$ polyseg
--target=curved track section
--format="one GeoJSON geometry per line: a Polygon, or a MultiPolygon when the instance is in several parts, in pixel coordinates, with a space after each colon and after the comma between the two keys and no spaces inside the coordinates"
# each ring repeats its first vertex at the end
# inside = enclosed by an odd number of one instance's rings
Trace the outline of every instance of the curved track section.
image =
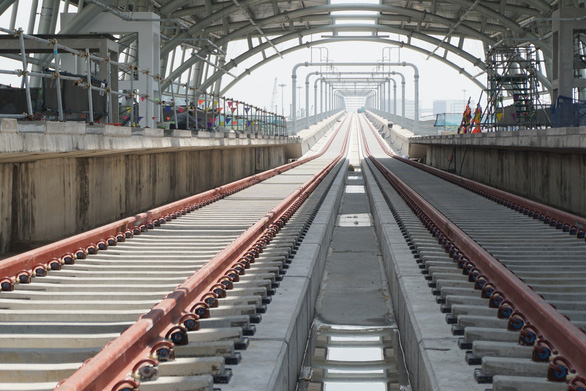
{"type": "Polygon", "coordinates": [[[247,335],[252,335],[284,273],[318,205],[346,150],[349,127],[348,120],[339,126],[322,152],[312,157],[109,225],[3,261],[0,266],[2,292],[0,298],[0,390],[87,390],[211,390],[215,384],[230,381],[231,372],[227,366],[239,363],[239,350],[247,348],[247,335]],[[311,194],[319,187],[322,194],[311,194]]]}
{"type": "Polygon", "coordinates": [[[463,336],[459,342],[460,347],[467,350],[466,359],[469,364],[483,366],[474,373],[478,382],[493,382],[494,389],[585,390],[586,382],[581,376],[586,375],[586,309],[584,305],[584,267],[586,263],[586,246],[583,229],[584,219],[459,177],[396,157],[387,148],[372,126],[363,118],[361,124],[364,147],[371,163],[393,186],[397,193],[386,195],[394,215],[401,226],[421,268],[449,323],[453,324],[452,333],[463,336]]]}

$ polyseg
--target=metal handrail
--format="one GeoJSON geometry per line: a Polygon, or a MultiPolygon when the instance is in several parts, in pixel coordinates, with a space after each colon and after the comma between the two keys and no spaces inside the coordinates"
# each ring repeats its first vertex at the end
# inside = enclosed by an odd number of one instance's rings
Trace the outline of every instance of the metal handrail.
{"type": "MultiPolygon", "coordinates": [[[[94,123],[92,95],[90,91],[97,91],[108,96],[108,122],[114,123],[112,106],[113,102],[113,96],[125,97],[132,103],[129,112],[130,122],[134,127],[140,120],[135,118],[134,105],[137,99],[150,102],[159,107],[159,114],[152,117],[165,118],[164,107],[171,107],[173,111],[174,122],[177,123],[177,113],[184,109],[176,102],[174,88],[171,88],[171,101],[163,101],[163,94],[159,87],[158,97],[151,96],[146,93],[137,93],[134,89],[134,77],[130,77],[130,92],[111,90],[111,66],[117,66],[123,71],[131,74],[142,73],[150,80],[159,86],[164,83],[183,88],[185,93],[180,99],[185,99],[185,109],[190,106],[195,108],[196,120],[195,127],[200,129],[199,122],[205,118],[205,129],[216,126],[221,126],[219,119],[224,118],[224,125],[231,130],[244,131],[253,131],[270,135],[287,135],[284,117],[244,102],[200,90],[185,83],[179,83],[132,64],[115,61],[107,57],[98,56],[90,53],[88,49],[84,51],[74,49],[58,43],[57,39],[46,39],[24,33],[22,29],[14,30],[0,27],[0,31],[17,37],[20,42],[21,59],[23,66],[23,70],[0,70],[0,74],[8,74],[22,77],[26,95],[27,105],[26,119],[34,116],[30,87],[30,76],[57,80],[58,120],[65,121],[60,86],[60,80],[69,80],[74,81],[74,85],[88,90],[88,106],[89,115],[88,122],[94,123]],[[53,49],[54,70],[46,73],[35,72],[29,71],[26,50],[25,40],[31,40],[46,44],[53,49]],[[82,76],[69,76],[61,73],[59,51],[64,51],[82,58],[86,59],[86,74],[82,76]],[[91,61],[107,65],[107,78],[100,87],[92,85],[91,66],[91,61]],[[190,103],[190,97],[200,96],[195,105],[195,101],[190,103]],[[198,111],[204,112],[204,116],[199,121],[197,115],[198,111]],[[212,123],[208,122],[211,117],[212,123]]],[[[23,118],[21,113],[12,115],[13,118],[23,118]]],[[[146,118],[150,116],[147,105],[146,118]]]]}

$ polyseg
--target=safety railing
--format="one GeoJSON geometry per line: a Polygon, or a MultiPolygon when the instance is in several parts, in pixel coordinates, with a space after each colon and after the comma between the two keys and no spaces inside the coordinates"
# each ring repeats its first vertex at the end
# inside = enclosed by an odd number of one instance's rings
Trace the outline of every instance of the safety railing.
{"type": "Polygon", "coordinates": [[[305,117],[305,118],[297,118],[295,129],[293,129],[293,122],[291,121],[287,122],[287,135],[293,135],[306,128],[307,121],[309,120],[310,126],[314,125],[323,120],[331,116],[340,111],[340,109],[331,110],[315,115],[310,115],[309,118],[305,117]]]}
{"type": "Polygon", "coordinates": [[[89,49],[77,50],[58,43],[58,39],[47,39],[24,33],[21,29],[13,30],[0,27],[0,32],[8,34],[19,40],[22,69],[0,69],[0,75],[15,75],[21,79],[26,101],[26,108],[20,112],[2,114],[0,117],[6,117],[24,119],[54,119],[60,121],[67,121],[63,98],[63,83],[87,90],[87,109],[82,116],[88,124],[100,122],[142,127],[141,120],[146,123],[156,123],[158,127],[181,128],[199,130],[213,130],[221,127],[239,132],[256,133],[267,135],[287,135],[286,122],[284,117],[244,102],[200,90],[185,83],[180,83],[134,65],[115,61],[110,58],[92,54],[89,49]],[[43,110],[36,95],[34,101],[31,85],[31,78],[37,78],[47,83],[54,83],[56,105],[55,109],[43,110]],[[40,71],[29,70],[30,65],[26,47],[28,40],[46,44],[52,51],[45,60],[44,68],[40,71]],[[85,62],[85,71],[83,75],[72,74],[62,71],[62,53],[74,55],[85,62]],[[114,75],[112,68],[129,75],[130,88],[125,90],[112,88],[112,77],[118,78],[118,74],[114,75]],[[141,93],[135,87],[135,79],[139,73],[147,77],[147,89],[141,93]],[[92,75],[92,67],[106,67],[106,78],[102,80],[92,75]],[[95,112],[96,100],[100,100],[104,112],[95,112]],[[169,92],[163,92],[158,86],[169,82],[169,92]],[[147,102],[141,116],[137,109],[141,102],[147,102]],[[122,110],[118,118],[115,118],[115,105],[122,110]],[[125,106],[119,104],[119,100],[125,100],[125,106]],[[153,96],[149,95],[148,91],[153,91],[153,96]],[[155,86],[158,90],[150,87],[155,86]]]}
{"type": "Polygon", "coordinates": [[[437,135],[437,130],[434,126],[434,121],[419,121],[419,130],[416,134],[414,131],[415,127],[414,120],[407,117],[404,117],[373,108],[367,108],[367,110],[378,115],[383,118],[388,120],[392,123],[400,126],[405,129],[409,130],[413,132],[417,135],[437,135]]]}

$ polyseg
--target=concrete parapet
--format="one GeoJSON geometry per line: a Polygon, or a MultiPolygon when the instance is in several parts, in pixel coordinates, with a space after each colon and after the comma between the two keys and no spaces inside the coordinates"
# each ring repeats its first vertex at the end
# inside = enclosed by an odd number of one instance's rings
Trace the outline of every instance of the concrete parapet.
{"type": "MultiPolygon", "coordinates": [[[[111,137],[130,137],[132,134],[132,128],[126,127],[122,127],[111,125],[92,125],[87,127],[87,134],[93,134],[111,137]]],[[[84,124],[80,124],[83,126],[84,124]]]]}
{"type": "Polygon", "coordinates": [[[18,123],[18,132],[21,133],[40,133],[44,134],[45,132],[45,126],[44,121],[32,121],[28,122],[18,123]]]}
{"type": "Polygon", "coordinates": [[[419,145],[415,145],[410,142],[420,136],[415,136],[414,133],[396,124],[392,124],[391,128],[389,128],[389,122],[385,119],[371,112],[367,112],[367,117],[372,121],[382,137],[388,141],[393,149],[398,155],[402,156],[406,155],[411,158],[420,158],[424,156],[426,150],[419,145]]]}
{"type": "Polygon", "coordinates": [[[559,152],[577,150],[586,151],[586,127],[569,127],[567,128],[558,128],[531,130],[533,129],[505,132],[494,132],[475,134],[468,134],[462,135],[456,134],[437,136],[426,136],[415,138],[410,142],[415,144],[430,145],[448,145],[482,147],[499,148],[526,149],[555,149],[559,152]]]}
{"type": "Polygon", "coordinates": [[[69,122],[65,123],[44,121],[25,121],[17,122],[13,119],[3,119],[0,125],[0,162],[35,160],[54,157],[55,153],[63,154],[70,153],[80,156],[94,156],[98,153],[115,154],[123,154],[134,151],[152,148],[174,150],[185,148],[201,149],[223,147],[251,147],[285,145],[291,157],[300,157],[292,145],[301,142],[297,137],[281,137],[245,134],[237,134],[233,131],[221,132],[200,131],[196,133],[188,130],[167,130],[152,128],[136,128],[107,125],[86,125],[80,122],[69,122]]]}
{"type": "Polygon", "coordinates": [[[345,112],[339,112],[330,117],[323,120],[314,125],[312,125],[307,129],[302,130],[297,133],[297,135],[301,140],[300,151],[299,156],[301,156],[308,152],[329,129],[334,126],[337,121],[345,112]]]}
{"type": "Polygon", "coordinates": [[[191,130],[186,130],[174,129],[172,132],[172,137],[179,138],[191,138],[192,136],[191,130]]]}
{"type": "Polygon", "coordinates": [[[105,136],[112,137],[130,137],[132,133],[132,128],[128,127],[122,127],[110,125],[104,125],[103,131],[103,135],[105,136]]]}
{"type": "Polygon", "coordinates": [[[144,128],[143,131],[144,131],[143,134],[144,137],[163,137],[164,135],[164,129],[154,128],[144,128]]]}
{"type": "Polygon", "coordinates": [[[55,134],[78,135],[82,135],[86,133],[86,124],[81,122],[63,122],[43,121],[45,126],[45,134],[55,134]]]}
{"type": "Polygon", "coordinates": [[[15,133],[18,131],[18,127],[17,120],[12,118],[0,118],[0,133],[15,133]]]}

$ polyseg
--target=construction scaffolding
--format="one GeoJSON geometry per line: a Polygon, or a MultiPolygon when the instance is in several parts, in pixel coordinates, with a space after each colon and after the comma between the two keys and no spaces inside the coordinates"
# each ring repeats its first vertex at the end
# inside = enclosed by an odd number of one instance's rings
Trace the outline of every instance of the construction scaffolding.
{"type": "Polygon", "coordinates": [[[488,67],[487,72],[488,83],[487,88],[488,105],[484,124],[487,131],[513,130],[539,127],[547,125],[541,116],[536,115],[539,105],[538,82],[537,78],[538,60],[535,47],[529,45],[516,47],[499,46],[491,48],[487,54],[486,59],[488,67]],[[512,98],[512,104],[505,108],[503,101],[507,97],[512,98]]]}

